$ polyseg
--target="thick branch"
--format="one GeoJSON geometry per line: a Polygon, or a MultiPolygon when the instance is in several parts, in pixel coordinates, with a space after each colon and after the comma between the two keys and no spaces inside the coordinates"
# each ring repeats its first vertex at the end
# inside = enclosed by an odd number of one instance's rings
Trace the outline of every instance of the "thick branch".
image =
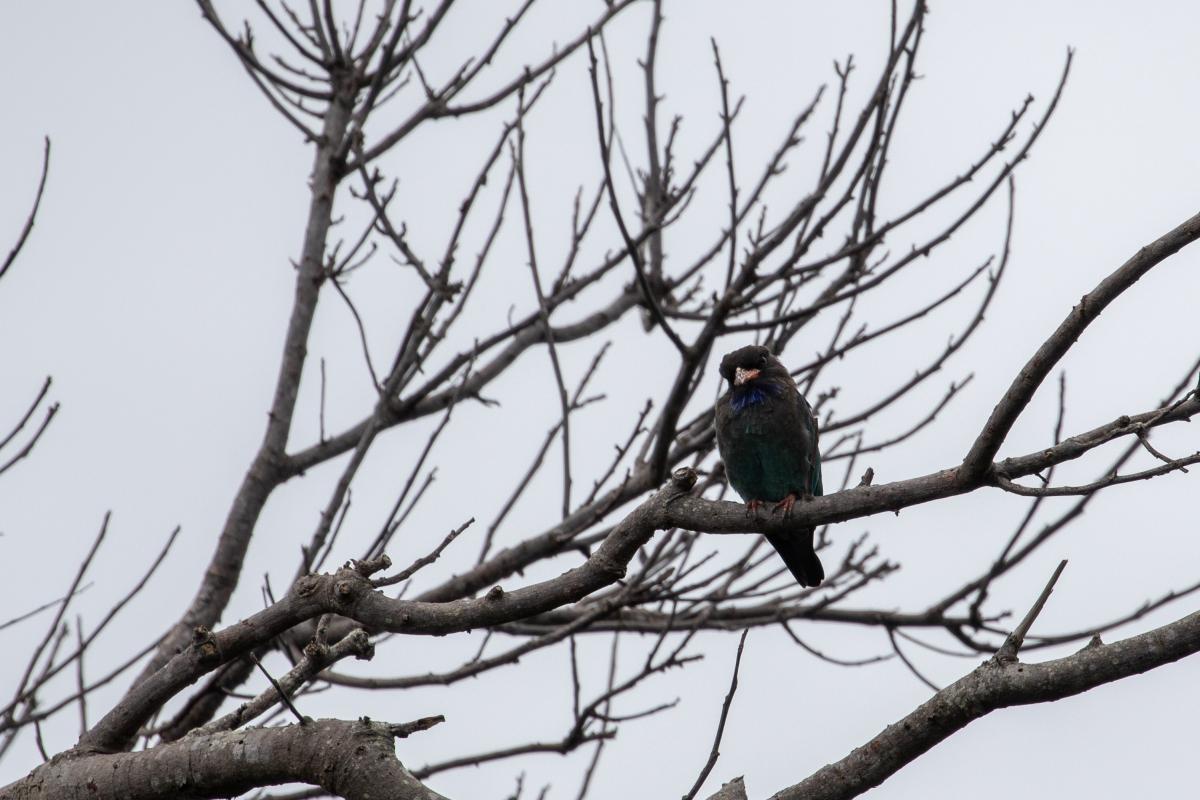
{"type": "Polygon", "coordinates": [[[192,736],[142,752],[59,756],[0,792],[4,800],[31,800],[38,798],[104,800],[173,800],[180,797],[210,798],[236,796],[254,788],[293,782],[312,784],[347,800],[445,800],[414,778],[395,757],[393,737],[409,733],[410,727],[366,720],[350,721],[325,719],[279,728],[256,728],[192,736]]]}
{"type": "Polygon", "coordinates": [[[213,626],[221,616],[241,575],[241,568],[256,522],[272,490],[286,478],[279,468],[283,461],[307,352],[307,343],[323,279],[324,256],[340,168],[334,157],[346,130],[350,113],[349,100],[341,96],[330,103],[320,144],[317,148],[311,185],[311,197],[299,268],[296,277],[294,299],[266,432],[261,446],[231,506],[214,553],[199,588],[186,613],[162,641],[139,681],[166,663],[187,639],[190,630],[197,626],[213,626]]]}
{"type": "Polygon", "coordinates": [[[808,778],[775,794],[771,800],[840,800],[855,797],[876,786],[967,724],[997,709],[1058,700],[1165,665],[1200,651],[1200,611],[1159,628],[1112,644],[1099,644],[1097,640],[1072,656],[1037,664],[994,658],[987,661],[838,762],[823,767],[808,778]]]}
{"type": "Polygon", "coordinates": [[[309,575],[298,580],[285,598],[241,622],[215,633],[203,628],[194,629],[192,644],[139,684],[80,740],[78,750],[109,753],[122,747],[165,702],[202,675],[268,641],[301,622],[329,612],[361,621],[371,629],[412,634],[440,634],[463,631],[517,620],[572,603],[624,577],[628,562],[661,525],[667,508],[694,485],[695,472],[681,469],[669,484],[627,515],[586,562],[557,577],[505,593],[498,585],[482,597],[440,603],[391,599],[374,588],[368,576],[391,565],[386,556],[374,562],[355,562],[332,575],[309,575]]]}

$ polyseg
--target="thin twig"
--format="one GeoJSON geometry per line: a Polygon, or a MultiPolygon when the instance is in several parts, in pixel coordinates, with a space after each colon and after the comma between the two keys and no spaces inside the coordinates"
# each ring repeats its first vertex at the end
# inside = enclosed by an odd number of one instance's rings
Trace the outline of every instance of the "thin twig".
{"type": "Polygon", "coordinates": [[[689,792],[683,796],[683,800],[692,800],[697,794],[719,758],[719,749],[732,701],[738,685],[738,674],[748,630],[743,630],[738,645],[730,686],[723,703],[715,736],[708,758],[705,764],[689,792]]]}
{"type": "Polygon", "coordinates": [[[16,243],[0,266],[0,277],[1,279],[15,261],[25,244],[34,224],[39,209],[48,175],[51,144],[49,137],[44,137],[44,147],[41,174],[33,205],[29,213],[16,243]]]}
{"type": "Polygon", "coordinates": [[[297,719],[300,725],[305,725],[307,722],[307,718],[301,715],[286,692],[275,679],[266,669],[256,655],[248,652],[247,656],[258,668],[272,685],[278,694],[280,700],[284,703],[297,719]]]}
{"type": "Polygon", "coordinates": [[[1034,622],[1041,612],[1067,564],[1067,560],[1063,559],[1057,566],[1038,598],[1018,625],[1006,639],[1001,647],[997,652],[995,658],[1001,662],[1008,662],[1015,661],[1026,636],[1034,622]]]}
{"type": "Polygon", "coordinates": [[[589,71],[598,132],[604,179],[613,216],[625,244],[625,251],[634,267],[637,282],[651,315],[680,353],[687,357],[691,350],[667,322],[658,299],[649,284],[640,252],[627,227],[621,213],[612,176],[608,146],[605,139],[602,101],[600,96],[597,72],[597,60],[590,36],[587,41],[590,64],[589,71]]]}

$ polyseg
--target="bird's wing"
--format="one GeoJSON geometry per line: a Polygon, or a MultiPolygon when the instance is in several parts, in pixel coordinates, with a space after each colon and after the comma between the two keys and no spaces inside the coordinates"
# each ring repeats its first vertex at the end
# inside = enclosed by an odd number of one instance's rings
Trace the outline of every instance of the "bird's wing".
{"type": "Polygon", "coordinates": [[[789,446],[793,448],[799,457],[801,471],[807,478],[804,490],[811,495],[818,496],[823,494],[820,452],[818,444],[818,425],[817,420],[810,406],[796,388],[790,387],[790,391],[785,413],[789,416],[788,423],[785,427],[789,437],[789,446]]]}
{"type": "Polygon", "coordinates": [[[819,443],[819,422],[805,398],[800,397],[808,419],[811,423],[812,438],[811,443],[811,451],[813,475],[811,494],[818,496],[823,495],[823,488],[821,455],[819,443]]]}

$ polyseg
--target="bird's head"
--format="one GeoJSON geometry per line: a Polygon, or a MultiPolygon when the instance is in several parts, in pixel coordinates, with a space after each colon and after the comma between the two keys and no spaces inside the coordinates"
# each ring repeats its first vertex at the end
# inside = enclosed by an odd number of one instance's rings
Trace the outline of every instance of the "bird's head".
{"type": "Polygon", "coordinates": [[[743,386],[755,381],[763,381],[780,380],[786,383],[790,382],[790,376],[787,370],[768,348],[760,345],[750,345],[728,353],[722,359],[719,372],[723,379],[727,381],[731,389],[743,386]]]}

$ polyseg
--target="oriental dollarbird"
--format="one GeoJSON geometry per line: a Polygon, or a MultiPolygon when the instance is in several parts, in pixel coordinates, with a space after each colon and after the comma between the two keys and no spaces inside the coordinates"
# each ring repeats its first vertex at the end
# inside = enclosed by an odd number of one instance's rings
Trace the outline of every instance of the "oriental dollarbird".
{"type": "MultiPolygon", "coordinates": [[[[719,370],[729,389],[719,398],[715,410],[716,437],[729,482],[746,503],[750,513],[755,513],[761,504],[768,501],[787,516],[797,499],[823,495],[817,420],[786,368],[764,346],[746,346],[724,356],[719,370]]],[[[766,538],[802,587],[818,586],[824,578],[824,570],[813,548],[814,527],[783,535],[768,534],[766,538]]]]}

